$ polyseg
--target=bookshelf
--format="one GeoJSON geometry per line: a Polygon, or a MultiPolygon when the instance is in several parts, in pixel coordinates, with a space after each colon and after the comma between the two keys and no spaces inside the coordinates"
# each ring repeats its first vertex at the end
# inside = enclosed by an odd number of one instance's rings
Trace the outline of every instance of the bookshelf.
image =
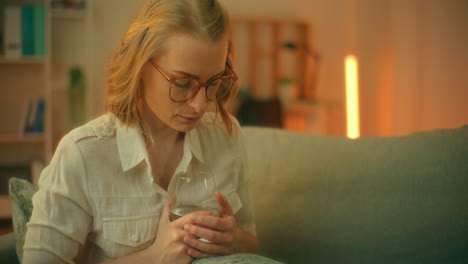
{"type": "Polygon", "coordinates": [[[5,134],[0,134],[0,143],[44,143],[45,141],[45,136],[43,133],[26,135],[17,133],[13,133],[7,134],[9,133],[3,133],[5,134]]]}
{"type": "MultiPolygon", "coordinates": [[[[15,165],[48,164],[59,140],[69,129],[67,119],[67,105],[68,70],[73,66],[79,66],[86,73],[90,72],[89,67],[90,50],[91,12],[91,1],[85,1],[83,6],[79,8],[57,7],[52,4],[58,0],[0,0],[0,73],[0,168],[15,165]],[[16,6],[21,8],[25,6],[40,6],[44,8],[44,51],[42,55],[15,56],[7,55],[5,49],[4,38],[6,25],[5,12],[6,6],[16,6]],[[42,130],[36,133],[25,133],[24,127],[27,122],[28,108],[31,100],[35,100],[39,98],[44,101],[45,109],[43,116],[42,130]]],[[[0,220],[11,217],[8,194],[0,193],[0,220]]],[[[0,175],[0,185],[9,184],[4,175],[0,175]]],[[[37,175],[31,175],[31,181],[37,185],[37,175]]],[[[90,88],[90,82],[86,82],[86,88],[90,88]]],[[[91,76],[87,76],[89,81],[91,76]]]]}
{"type": "Polygon", "coordinates": [[[9,64],[45,64],[46,62],[44,58],[31,57],[15,58],[8,58],[4,56],[1,56],[0,59],[0,64],[8,65],[9,64]]]}

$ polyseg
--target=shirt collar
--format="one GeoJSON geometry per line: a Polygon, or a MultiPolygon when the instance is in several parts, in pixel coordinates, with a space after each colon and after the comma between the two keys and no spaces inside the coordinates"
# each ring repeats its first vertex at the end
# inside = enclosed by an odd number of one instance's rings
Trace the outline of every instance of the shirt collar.
{"type": "Polygon", "coordinates": [[[185,134],[185,137],[183,149],[183,155],[178,167],[176,168],[175,175],[182,173],[182,174],[187,173],[190,164],[193,157],[197,159],[202,163],[204,163],[203,156],[201,151],[200,142],[196,128],[185,134]]]}
{"type": "Polygon", "coordinates": [[[122,167],[123,170],[126,171],[134,167],[146,158],[146,149],[143,136],[141,132],[137,128],[133,127],[129,127],[124,125],[116,118],[116,137],[118,149],[122,167]]]}
{"type": "Polygon", "coordinates": [[[201,162],[204,163],[204,159],[199,136],[199,132],[198,132],[197,128],[190,130],[186,135],[186,142],[185,142],[188,146],[188,150],[190,150],[193,155],[201,162]]]}
{"type": "MultiPolygon", "coordinates": [[[[126,171],[138,165],[142,160],[146,160],[146,148],[142,134],[140,130],[134,127],[128,127],[124,125],[116,117],[116,137],[118,149],[122,167],[123,170],[126,171]]],[[[192,155],[204,164],[204,160],[199,135],[196,128],[186,133],[184,144],[184,160],[190,161],[192,155]]],[[[182,167],[189,166],[187,165],[182,167]]]]}

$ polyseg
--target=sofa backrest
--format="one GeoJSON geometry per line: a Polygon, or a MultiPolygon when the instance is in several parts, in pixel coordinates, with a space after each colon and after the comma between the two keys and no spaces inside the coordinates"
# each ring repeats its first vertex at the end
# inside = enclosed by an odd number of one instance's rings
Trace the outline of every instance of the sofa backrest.
{"type": "Polygon", "coordinates": [[[468,125],[457,129],[423,132],[401,137],[348,139],[343,137],[334,137],[300,134],[276,129],[244,127],[243,130],[251,180],[251,190],[256,210],[257,233],[261,244],[261,253],[286,263],[468,263],[468,125]]]}

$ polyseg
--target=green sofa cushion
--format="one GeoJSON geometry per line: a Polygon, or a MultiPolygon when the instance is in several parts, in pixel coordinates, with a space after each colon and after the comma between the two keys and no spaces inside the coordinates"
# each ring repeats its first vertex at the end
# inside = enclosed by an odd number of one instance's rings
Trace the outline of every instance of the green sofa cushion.
{"type": "Polygon", "coordinates": [[[25,237],[27,229],[26,225],[29,221],[31,216],[33,207],[32,202],[32,197],[37,190],[38,189],[29,182],[25,180],[14,178],[9,179],[9,194],[12,201],[13,217],[13,228],[15,233],[16,239],[16,251],[18,258],[21,262],[23,254],[23,246],[25,241],[25,237]]]}
{"type": "Polygon", "coordinates": [[[257,233],[260,240],[261,254],[288,263],[468,263],[468,125],[457,129],[422,132],[400,137],[378,138],[369,137],[352,140],[346,138],[309,135],[264,128],[244,128],[245,143],[252,180],[252,190],[256,211],[257,233]]]}

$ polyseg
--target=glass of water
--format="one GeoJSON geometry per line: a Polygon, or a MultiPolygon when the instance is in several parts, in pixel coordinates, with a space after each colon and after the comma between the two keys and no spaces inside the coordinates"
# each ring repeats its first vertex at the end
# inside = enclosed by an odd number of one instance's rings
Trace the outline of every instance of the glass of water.
{"type": "Polygon", "coordinates": [[[175,200],[173,204],[171,215],[171,222],[185,215],[199,211],[209,211],[218,214],[219,212],[215,199],[214,194],[216,190],[216,184],[213,176],[207,172],[203,171],[179,175],[176,175],[175,183],[174,196],[175,200]]]}

